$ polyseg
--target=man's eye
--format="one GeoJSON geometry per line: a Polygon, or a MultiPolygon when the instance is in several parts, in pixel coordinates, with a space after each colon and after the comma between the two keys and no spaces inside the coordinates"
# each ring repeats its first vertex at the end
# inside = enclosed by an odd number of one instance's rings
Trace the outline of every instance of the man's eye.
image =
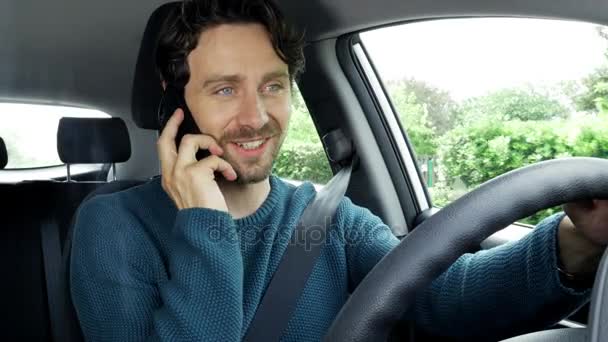
{"type": "Polygon", "coordinates": [[[283,88],[284,87],[280,84],[271,84],[266,87],[266,92],[275,93],[281,91],[283,88]]]}
{"type": "Polygon", "coordinates": [[[233,95],[234,91],[234,89],[230,87],[225,87],[216,92],[216,94],[220,95],[227,96],[233,95]]]}

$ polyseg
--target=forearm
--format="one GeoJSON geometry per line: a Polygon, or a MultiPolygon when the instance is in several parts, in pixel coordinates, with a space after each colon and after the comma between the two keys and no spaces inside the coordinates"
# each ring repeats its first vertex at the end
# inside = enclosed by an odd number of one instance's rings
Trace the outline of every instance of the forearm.
{"type": "Polygon", "coordinates": [[[417,300],[416,323],[425,330],[441,336],[476,337],[482,336],[491,340],[498,339],[546,327],[555,323],[585,303],[588,298],[588,292],[577,292],[564,287],[559,283],[556,267],[556,236],[559,220],[555,216],[539,224],[535,230],[521,240],[497,247],[493,249],[463,256],[433,283],[417,300]]]}

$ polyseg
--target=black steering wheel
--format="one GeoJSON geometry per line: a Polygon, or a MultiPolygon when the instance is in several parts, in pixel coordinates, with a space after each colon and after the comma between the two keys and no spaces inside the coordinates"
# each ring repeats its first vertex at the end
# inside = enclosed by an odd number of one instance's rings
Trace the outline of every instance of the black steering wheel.
{"type": "MultiPolygon", "coordinates": [[[[442,209],[419,226],[377,264],[363,280],[350,297],[332,324],[325,338],[326,341],[385,341],[393,328],[413,303],[415,294],[429,285],[463,254],[479,246],[483,240],[517,220],[533,214],[540,210],[569,202],[594,198],[608,198],[608,160],[593,158],[567,158],[542,162],[507,173],[486,183],[442,209]]],[[[608,262],[604,258],[597,276],[593,297],[591,318],[587,329],[566,329],[550,330],[516,337],[509,342],[572,341],[580,342],[587,341],[608,341],[608,262]]]]}

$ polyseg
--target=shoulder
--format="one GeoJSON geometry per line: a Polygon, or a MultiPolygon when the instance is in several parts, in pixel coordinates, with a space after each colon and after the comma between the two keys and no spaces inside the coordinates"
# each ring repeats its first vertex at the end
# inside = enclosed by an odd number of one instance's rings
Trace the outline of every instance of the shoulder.
{"type": "Polygon", "coordinates": [[[271,185],[277,191],[274,191],[277,197],[285,199],[285,204],[286,208],[295,207],[300,208],[303,210],[315,196],[317,191],[315,186],[310,181],[296,181],[283,179],[273,174],[270,179],[271,185]]]}
{"type": "Polygon", "coordinates": [[[367,208],[358,205],[352,202],[352,200],[346,196],[344,196],[339,205],[337,211],[336,216],[338,220],[341,220],[345,223],[355,224],[356,223],[364,223],[367,225],[382,225],[384,224],[380,218],[374,214],[367,208]]]}
{"type": "Polygon", "coordinates": [[[159,211],[154,209],[150,210],[145,209],[159,205],[155,202],[162,199],[162,195],[156,190],[157,180],[152,180],[145,183],[123,190],[95,195],[83,203],[78,210],[74,222],[74,233],[73,240],[75,246],[79,244],[88,248],[103,247],[109,247],[113,244],[123,246],[135,239],[139,241],[145,234],[144,222],[147,216],[139,211],[159,211]]]}
{"type": "Polygon", "coordinates": [[[171,204],[170,199],[162,189],[159,178],[155,178],[143,183],[139,183],[135,182],[131,183],[116,184],[110,183],[99,189],[97,194],[86,200],[81,206],[78,211],[78,216],[86,214],[97,213],[103,215],[104,213],[109,214],[123,218],[135,214],[138,209],[148,207],[171,204]]]}
{"type": "Polygon", "coordinates": [[[114,283],[133,282],[135,278],[140,279],[154,279],[158,273],[158,265],[162,265],[161,253],[144,220],[135,213],[133,209],[137,204],[133,201],[133,197],[139,197],[142,190],[138,187],[114,193],[95,196],[85,202],[79,209],[74,223],[70,254],[71,281],[82,282],[91,277],[114,283]]]}

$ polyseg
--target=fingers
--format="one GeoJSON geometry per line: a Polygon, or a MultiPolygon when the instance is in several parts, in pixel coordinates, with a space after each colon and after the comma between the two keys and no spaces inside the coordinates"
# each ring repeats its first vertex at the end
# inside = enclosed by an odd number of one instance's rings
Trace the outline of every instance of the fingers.
{"type": "Polygon", "coordinates": [[[579,220],[587,215],[593,210],[594,204],[594,200],[582,200],[580,201],[567,203],[563,205],[563,209],[570,219],[575,222],[579,220]]]}
{"type": "Polygon", "coordinates": [[[197,162],[196,155],[199,149],[209,150],[214,155],[223,155],[223,150],[215,140],[211,136],[199,134],[196,135],[192,134],[188,134],[183,137],[179,147],[177,159],[175,167],[184,168],[189,165],[197,162]]]}
{"type": "Polygon", "coordinates": [[[608,209],[608,200],[602,199],[595,199],[594,198],[593,203],[596,208],[598,207],[606,209],[608,209]]]}
{"type": "Polygon", "coordinates": [[[224,152],[214,138],[208,135],[200,134],[187,134],[182,138],[179,148],[175,144],[175,139],[180,125],[183,121],[184,112],[179,108],[168,121],[162,132],[157,142],[159,157],[161,164],[161,171],[163,175],[163,186],[166,182],[169,190],[172,194],[171,185],[175,180],[189,174],[208,174],[213,180],[214,176],[214,172],[219,172],[228,180],[235,180],[237,176],[235,171],[231,165],[220,157],[224,152]],[[208,150],[213,154],[199,162],[196,158],[196,154],[200,149],[208,150]]]}
{"type": "Polygon", "coordinates": [[[161,172],[164,174],[169,174],[173,169],[177,156],[177,149],[175,143],[175,138],[177,134],[179,126],[183,120],[183,112],[181,109],[177,109],[168,121],[161,134],[157,142],[158,153],[161,165],[161,172]]]}
{"type": "Polygon", "coordinates": [[[159,140],[169,143],[173,143],[174,148],[174,143],[176,135],[177,135],[178,129],[184,118],[184,114],[182,110],[178,108],[167,122],[160,135],[159,140]]]}
{"type": "Polygon", "coordinates": [[[200,161],[192,166],[195,172],[203,172],[201,170],[210,170],[221,173],[226,180],[233,181],[237,179],[237,175],[234,169],[231,164],[216,155],[212,155],[200,161]]]}

